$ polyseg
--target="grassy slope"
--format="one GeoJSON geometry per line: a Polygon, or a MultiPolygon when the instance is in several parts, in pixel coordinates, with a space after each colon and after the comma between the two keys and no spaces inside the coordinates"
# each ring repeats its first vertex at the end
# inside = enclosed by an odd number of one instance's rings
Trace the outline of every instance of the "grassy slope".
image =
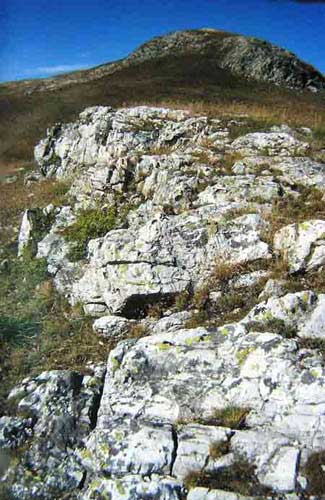
{"type": "Polygon", "coordinates": [[[325,98],[308,93],[297,93],[278,89],[274,87],[247,83],[218,68],[209,58],[188,54],[189,55],[149,61],[130,66],[98,79],[83,83],[74,83],[66,87],[52,91],[37,92],[27,95],[9,85],[0,86],[0,170],[10,162],[32,160],[33,147],[41,137],[45,135],[46,128],[58,121],[63,122],[73,120],[85,107],[93,105],[108,105],[117,106],[135,104],[155,104],[166,103],[173,106],[191,106],[194,110],[216,114],[247,112],[255,117],[279,121],[291,122],[314,127],[325,127],[325,98]]]}

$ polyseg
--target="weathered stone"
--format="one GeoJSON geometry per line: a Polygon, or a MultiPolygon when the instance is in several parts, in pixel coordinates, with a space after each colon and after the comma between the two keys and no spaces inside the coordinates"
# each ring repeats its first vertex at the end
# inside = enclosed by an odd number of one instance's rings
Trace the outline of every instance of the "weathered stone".
{"type": "Polygon", "coordinates": [[[309,148],[309,144],[301,141],[295,138],[293,133],[288,131],[289,132],[256,132],[247,134],[236,139],[231,143],[231,149],[245,155],[254,155],[263,153],[267,156],[274,156],[278,155],[283,156],[292,156],[303,155],[309,148]]]}
{"type": "Polygon", "coordinates": [[[4,416],[0,418],[0,448],[16,448],[22,445],[32,434],[31,427],[32,429],[32,420],[16,417],[8,417],[4,416]]]}
{"type": "MultiPolygon", "coordinates": [[[[29,417],[29,424],[25,426],[24,433],[30,428],[29,437],[31,438],[25,451],[21,454],[19,465],[10,467],[6,472],[5,480],[10,484],[14,496],[28,500],[32,491],[34,498],[51,498],[63,491],[75,490],[82,481],[84,476],[84,471],[73,451],[77,447],[83,447],[85,439],[95,424],[94,420],[102,386],[104,367],[98,366],[92,376],[83,376],[75,372],[65,371],[55,371],[45,372],[33,379],[25,379],[19,387],[9,395],[10,399],[19,400],[17,407],[18,411],[29,417]]],[[[15,445],[19,445],[19,440],[23,431],[20,429],[15,445]]]]}
{"type": "Polygon", "coordinates": [[[125,475],[121,478],[109,479],[102,478],[93,480],[89,485],[85,493],[81,494],[81,500],[95,500],[99,495],[103,498],[109,498],[112,500],[118,500],[133,499],[145,500],[149,498],[153,500],[179,500],[182,498],[181,494],[182,486],[180,482],[170,477],[162,477],[152,474],[150,478],[137,475],[125,475]]]}
{"type": "Polygon", "coordinates": [[[265,287],[259,296],[260,301],[261,300],[265,300],[271,297],[279,297],[285,294],[285,281],[283,280],[270,279],[266,282],[265,287]]]}
{"type": "Polygon", "coordinates": [[[51,215],[53,210],[47,207],[44,209],[29,209],[24,212],[20,228],[18,239],[18,256],[22,256],[24,252],[27,248],[35,255],[37,251],[37,244],[51,227],[52,217],[51,215]]]}
{"type": "Polygon", "coordinates": [[[65,206],[57,210],[53,225],[48,233],[37,245],[37,258],[46,258],[48,265],[48,272],[54,276],[54,282],[58,290],[62,293],[68,294],[71,288],[72,282],[77,278],[80,271],[80,263],[76,262],[71,262],[69,257],[70,247],[62,235],[62,230],[72,224],[75,220],[75,216],[70,206],[65,206]]]}
{"type": "Polygon", "coordinates": [[[298,332],[299,337],[316,338],[325,338],[325,294],[320,294],[316,303],[315,307],[312,312],[310,316],[303,320],[299,326],[298,332]]]}
{"type": "Polygon", "coordinates": [[[237,456],[246,456],[249,462],[256,465],[256,473],[261,483],[280,492],[294,491],[300,449],[306,447],[318,449],[325,445],[323,435],[325,423],[318,418],[325,410],[321,394],[324,377],[321,358],[314,357],[311,365],[301,363],[296,341],[284,339],[279,334],[258,332],[258,321],[269,308],[280,317],[280,310],[285,323],[299,325],[303,314],[305,318],[311,317],[319,298],[311,293],[303,292],[270,299],[256,307],[241,324],[235,324],[208,331],[203,328],[173,331],[158,334],[131,342],[121,343],[110,355],[105,385],[96,427],[88,441],[88,448],[98,453],[100,442],[104,453],[93,466],[89,461],[88,469],[98,476],[104,471],[96,463],[106,463],[108,472],[116,471],[114,464],[118,458],[120,470],[144,471],[151,467],[165,476],[167,470],[182,478],[192,469],[218,471],[218,463],[209,459],[209,445],[230,438],[231,455],[223,457],[229,468],[237,456]],[[209,420],[214,411],[229,406],[249,408],[247,423],[252,429],[239,431],[191,424],[191,419],[209,420]],[[253,318],[257,321],[256,331],[248,333],[244,325],[253,318]],[[167,455],[161,455],[155,440],[157,436],[167,455]],[[176,426],[178,421],[186,421],[186,425],[176,426]],[[157,427],[156,437],[150,432],[157,427]],[[143,433],[147,438],[137,438],[143,433]]]}
{"type": "Polygon", "coordinates": [[[126,334],[128,331],[130,325],[130,321],[122,317],[114,316],[104,316],[97,319],[93,324],[93,329],[97,332],[106,337],[111,338],[117,338],[126,334]]]}
{"type": "Polygon", "coordinates": [[[112,313],[121,313],[129,317],[136,317],[146,303],[163,296],[174,295],[185,290],[192,284],[196,285],[210,272],[211,262],[217,258],[228,258],[234,262],[251,261],[270,257],[267,244],[260,240],[259,233],[264,226],[261,218],[255,214],[239,217],[214,234],[206,227],[202,226],[202,219],[191,215],[170,217],[162,214],[147,222],[137,230],[128,229],[111,231],[103,238],[90,241],[88,248],[90,261],[82,278],[73,285],[72,294],[75,301],[85,303],[87,312],[91,312],[87,304],[106,304],[107,310],[112,313]]]}
{"type": "Polygon", "coordinates": [[[190,424],[182,426],[177,429],[178,442],[178,446],[176,455],[176,459],[173,466],[173,474],[178,478],[183,479],[190,473],[194,471],[202,471],[206,465],[210,455],[210,448],[213,444],[220,443],[225,443],[230,435],[230,428],[229,430],[211,426],[190,424]]]}
{"type": "Polygon", "coordinates": [[[274,248],[283,254],[284,258],[288,261],[289,267],[292,273],[299,271],[311,271],[317,269],[325,264],[325,221],[321,220],[310,220],[302,223],[289,225],[283,228],[275,235],[274,242],[274,248]]]}

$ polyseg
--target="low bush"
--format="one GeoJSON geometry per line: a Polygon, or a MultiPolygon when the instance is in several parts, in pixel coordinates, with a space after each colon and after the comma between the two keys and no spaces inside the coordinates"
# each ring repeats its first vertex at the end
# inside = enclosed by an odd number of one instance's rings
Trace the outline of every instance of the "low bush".
{"type": "Polygon", "coordinates": [[[116,208],[113,206],[103,210],[99,208],[81,210],[78,215],[77,220],[70,226],[63,230],[62,234],[67,242],[71,243],[70,256],[71,260],[80,260],[86,256],[87,246],[89,240],[103,236],[108,232],[116,227],[117,227],[119,221],[116,208]]]}
{"type": "Polygon", "coordinates": [[[134,209],[135,205],[125,202],[121,199],[117,199],[112,205],[103,208],[99,207],[80,210],[74,223],[62,231],[63,236],[67,242],[71,243],[70,258],[75,261],[85,258],[87,253],[87,248],[88,242],[92,239],[98,238],[103,236],[113,229],[123,226],[126,222],[126,218],[130,210],[134,209]]]}
{"type": "Polygon", "coordinates": [[[246,418],[250,410],[247,408],[232,406],[227,406],[221,409],[215,410],[211,416],[211,421],[213,421],[215,425],[224,427],[228,427],[232,429],[242,429],[246,427],[246,418]]]}

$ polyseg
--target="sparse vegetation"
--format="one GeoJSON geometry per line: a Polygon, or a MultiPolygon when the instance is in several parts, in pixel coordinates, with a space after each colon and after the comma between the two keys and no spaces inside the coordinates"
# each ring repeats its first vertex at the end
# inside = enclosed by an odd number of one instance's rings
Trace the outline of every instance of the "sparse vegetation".
{"type": "Polygon", "coordinates": [[[74,261],[82,259],[86,256],[87,246],[89,240],[103,236],[111,230],[117,227],[120,221],[117,214],[117,209],[114,205],[110,207],[105,209],[98,208],[90,209],[84,209],[79,212],[76,220],[73,224],[62,231],[65,240],[71,244],[71,249],[69,253],[70,259],[74,261]]]}
{"type": "Polygon", "coordinates": [[[197,163],[200,163],[216,167],[220,164],[220,159],[219,157],[212,154],[210,150],[198,149],[192,153],[192,155],[197,163]]]}
{"type": "Polygon", "coordinates": [[[272,246],[275,233],[282,227],[289,224],[304,222],[310,219],[314,219],[318,218],[323,219],[325,218],[325,209],[324,192],[314,187],[308,187],[301,185],[296,185],[297,196],[290,195],[274,200],[272,204],[272,209],[270,213],[266,212],[263,216],[269,221],[270,226],[265,233],[264,239],[272,246]]]}
{"type": "Polygon", "coordinates": [[[148,328],[145,324],[138,322],[134,323],[132,323],[129,328],[127,336],[129,338],[133,338],[135,339],[143,337],[147,335],[148,335],[148,328]]]}
{"type": "Polygon", "coordinates": [[[235,123],[231,125],[230,130],[230,138],[233,140],[240,136],[255,132],[265,132],[269,130],[273,126],[277,124],[277,120],[273,119],[270,117],[260,118],[252,116],[243,119],[240,123],[235,123]]]}
{"type": "Polygon", "coordinates": [[[178,422],[179,425],[194,423],[205,425],[217,426],[224,427],[228,427],[232,429],[242,429],[246,428],[246,418],[251,409],[229,405],[223,408],[214,410],[209,416],[205,417],[197,416],[199,417],[193,416],[192,418],[184,420],[180,419],[178,422]]]}
{"type": "Polygon", "coordinates": [[[246,262],[240,263],[233,263],[225,259],[218,259],[215,264],[206,285],[199,288],[193,293],[187,295],[188,303],[184,306],[184,295],[180,301],[182,307],[192,311],[191,317],[186,324],[186,328],[193,328],[204,325],[214,327],[219,326],[227,322],[234,322],[241,318],[250,309],[258,302],[258,297],[262,290],[265,284],[265,278],[261,279],[253,286],[237,286],[235,290],[231,281],[241,274],[264,268],[267,262],[258,261],[250,263],[246,262]],[[221,292],[217,300],[211,300],[211,292],[215,290],[221,292]]]}
{"type": "Polygon", "coordinates": [[[166,144],[162,144],[159,146],[155,146],[151,147],[148,151],[148,154],[153,155],[161,156],[164,155],[168,155],[172,154],[173,150],[173,147],[170,145],[166,144]]]}
{"type": "Polygon", "coordinates": [[[37,374],[43,370],[56,369],[72,369],[84,371],[88,361],[98,362],[106,359],[108,351],[114,346],[114,342],[104,342],[100,336],[92,330],[92,321],[84,315],[80,307],[71,308],[65,299],[56,293],[47,273],[46,263],[41,259],[33,259],[27,251],[22,259],[12,258],[9,267],[1,270],[0,275],[2,287],[0,301],[0,321],[1,373],[0,407],[6,407],[5,398],[11,387],[24,377],[37,374]]]}
{"type": "Polygon", "coordinates": [[[217,175],[221,175],[228,176],[234,175],[234,173],[232,169],[233,165],[238,161],[242,159],[242,155],[238,153],[228,153],[223,155],[220,161],[220,168],[216,173],[217,175]]]}
{"type": "Polygon", "coordinates": [[[120,199],[120,206],[118,201],[110,206],[101,208],[102,207],[83,209],[78,212],[76,221],[61,232],[64,237],[71,245],[69,256],[72,261],[76,261],[86,257],[88,241],[103,236],[111,230],[124,225],[129,211],[135,207],[128,203],[124,203],[120,199]]]}
{"type": "Polygon", "coordinates": [[[286,292],[293,293],[305,290],[312,290],[317,293],[325,293],[325,276],[322,268],[319,269],[312,272],[305,273],[301,273],[290,275],[288,271],[288,266],[281,264],[282,259],[276,259],[274,262],[274,267],[270,269],[271,271],[271,277],[286,280],[283,286],[286,292]]]}
{"type": "Polygon", "coordinates": [[[132,122],[130,122],[130,126],[133,131],[142,132],[153,132],[160,129],[163,125],[161,121],[160,120],[148,119],[150,118],[142,119],[138,118],[132,122]]]}
{"type": "Polygon", "coordinates": [[[230,445],[229,441],[219,441],[211,444],[209,448],[209,455],[212,459],[216,460],[220,458],[226,454],[229,453],[230,449],[230,445]]]}
{"type": "Polygon", "coordinates": [[[322,498],[325,494],[325,451],[320,451],[310,455],[304,469],[304,473],[308,479],[307,491],[309,495],[315,495],[322,498]]]}
{"type": "Polygon", "coordinates": [[[285,338],[291,339],[296,337],[297,328],[293,326],[286,323],[282,320],[278,318],[272,318],[261,322],[255,321],[245,324],[249,331],[268,332],[276,333],[281,335],[285,338]]]}
{"type": "Polygon", "coordinates": [[[306,338],[301,338],[297,339],[298,341],[299,347],[302,349],[309,349],[313,351],[315,351],[321,356],[323,360],[323,365],[325,362],[325,341],[324,339],[308,337],[304,337],[306,338]]]}
{"type": "Polygon", "coordinates": [[[242,495],[251,497],[251,498],[269,495],[271,494],[271,490],[261,485],[258,480],[255,474],[255,467],[251,464],[247,462],[246,458],[242,457],[238,457],[236,461],[232,465],[219,469],[213,473],[208,473],[204,471],[193,471],[188,474],[184,481],[185,486],[188,491],[196,487],[204,487],[210,489],[217,489],[234,492],[238,493],[242,495]]]}
{"type": "Polygon", "coordinates": [[[0,243],[3,248],[10,244],[16,245],[17,235],[15,231],[20,222],[23,211],[28,208],[32,209],[46,206],[51,203],[56,206],[59,206],[67,203],[66,194],[70,186],[68,182],[59,181],[51,179],[47,179],[40,182],[34,182],[27,186],[24,183],[23,176],[23,172],[19,172],[17,181],[13,183],[0,183],[0,224],[1,228],[0,235],[0,243]]]}
{"type": "Polygon", "coordinates": [[[215,410],[211,416],[211,421],[213,421],[215,425],[226,427],[233,429],[242,429],[246,427],[245,421],[248,414],[250,410],[247,408],[238,407],[234,406],[227,406],[219,410],[215,410]]]}

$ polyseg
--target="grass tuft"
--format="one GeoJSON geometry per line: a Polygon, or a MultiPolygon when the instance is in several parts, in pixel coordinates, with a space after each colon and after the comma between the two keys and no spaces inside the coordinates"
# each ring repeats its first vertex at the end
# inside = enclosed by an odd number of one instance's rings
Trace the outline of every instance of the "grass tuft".
{"type": "Polygon", "coordinates": [[[244,496],[248,496],[251,498],[261,496],[264,498],[272,493],[270,489],[265,487],[260,484],[255,474],[255,466],[251,464],[243,457],[237,457],[237,460],[230,466],[219,469],[212,473],[207,473],[203,471],[193,471],[188,474],[184,480],[185,487],[188,491],[196,487],[202,487],[207,488],[210,490],[223,490],[237,493],[244,496]]]}
{"type": "Polygon", "coordinates": [[[325,451],[321,451],[312,454],[308,459],[304,469],[304,474],[306,475],[308,483],[307,488],[308,494],[323,498],[325,494],[325,451]]]}

